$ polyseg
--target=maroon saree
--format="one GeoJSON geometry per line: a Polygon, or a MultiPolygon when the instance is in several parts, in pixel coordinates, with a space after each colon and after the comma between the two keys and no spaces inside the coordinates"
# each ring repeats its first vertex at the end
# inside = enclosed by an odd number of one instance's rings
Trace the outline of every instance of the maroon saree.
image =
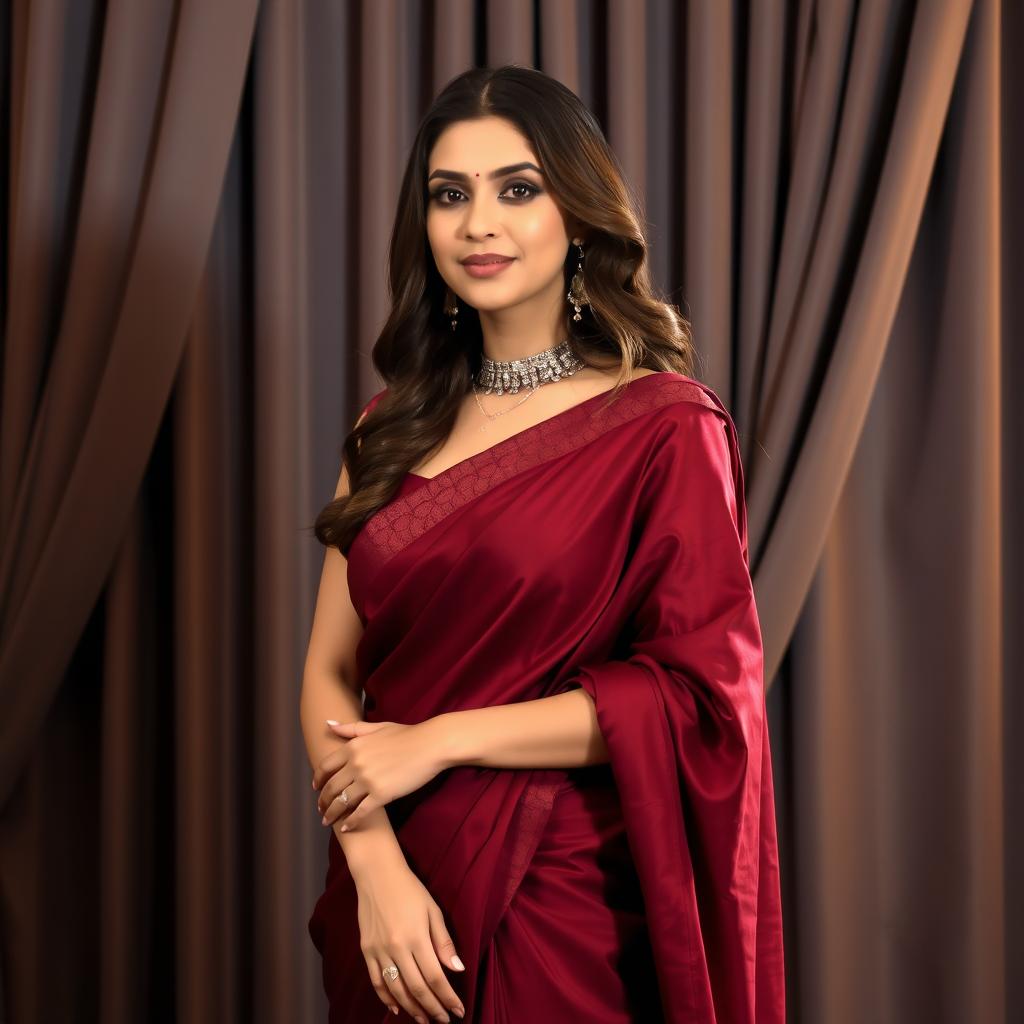
{"type": "MultiPolygon", "coordinates": [[[[418,722],[447,711],[542,698],[580,685],[593,697],[611,763],[568,770],[454,767],[386,808],[409,864],[441,907],[466,971],[445,971],[474,1023],[577,1020],[592,1024],[667,1021],[690,1024],[784,1024],[783,940],[772,777],[764,698],[761,636],[748,567],[743,475],[734,422],[710,387],[675,372],[637,377],[614,402],[599,394],[427,479],[409,474],[392,500],[365,523],[348,555],[351,598],[365,628],[357,653],[367,721],[418,722]]],[[[326,886],[309,919],[309,934],[321,954],[331,1022],[392,1021],[370,984],[359,942],[356,894],[339,845],[331,831],[326,886]]]]}

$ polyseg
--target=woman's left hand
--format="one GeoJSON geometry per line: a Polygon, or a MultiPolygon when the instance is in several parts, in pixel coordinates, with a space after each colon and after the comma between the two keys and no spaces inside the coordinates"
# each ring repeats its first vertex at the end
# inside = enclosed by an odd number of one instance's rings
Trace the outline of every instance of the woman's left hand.
{"type": "Polygon", "coordinates": [[[359,721],[329,725],[332,733],[349,741],[322,759],[314,774],[313,787],[321,790],[317,803],[325,825],[331,825],[337,820],[344,820],[342,831],[353,830],[366,814],[425,785],[448,765],[443,755],[443,737],[437,718],[411,725],[389,722],[371,722],[359,721]],[[347,804],[339,797],[346,790],[347,804]]]}

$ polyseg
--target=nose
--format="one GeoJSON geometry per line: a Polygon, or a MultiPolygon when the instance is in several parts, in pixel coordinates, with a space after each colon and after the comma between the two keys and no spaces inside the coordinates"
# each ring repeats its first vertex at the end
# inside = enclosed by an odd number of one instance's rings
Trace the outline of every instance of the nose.
{"type": "Polygon", "coordinates": [[[493,236],[496,232],[500,218],[500,205],[498,199],[480,191],[465,202],[463,229],[468,238],[481,238],[487,236],[493,236]]]}

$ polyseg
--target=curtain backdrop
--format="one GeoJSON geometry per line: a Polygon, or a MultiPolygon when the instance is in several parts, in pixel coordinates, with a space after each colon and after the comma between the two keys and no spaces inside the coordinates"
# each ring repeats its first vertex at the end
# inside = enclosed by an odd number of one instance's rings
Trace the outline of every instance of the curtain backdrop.
{"type": "Polygon", "coordinates": [[[0,1015],[4,1021],[268,1021],[325,1019],[319,961],[305,929],[327,865],[297,713],[301,673],[323,555],[309,527],[336,484],[341,442],[362,403],[380,387],[369,355],[386,310],[385,257],[402,168],[420,113],[448,79],[471,65],[535,65],[575,89],[596,114],[643,201],[656,283],[691,318],[704,378],[730,407],[744,447],[752,568],[764,635],[783,872],[790,1021],[999,1021],[1024,1018],[1024,989],[1006,968],[1024,954],[1021,786],[1022,669],[1020,543],[1008,526],[1024,513],[1024,357],[1020,344],[1024,299],[1002,268],[1022,265],[1020,49],[1024,11],[999,0],[500,0],[178,0],[16,0],[0,7],[2,335],[0,466],[0,1015]]]}

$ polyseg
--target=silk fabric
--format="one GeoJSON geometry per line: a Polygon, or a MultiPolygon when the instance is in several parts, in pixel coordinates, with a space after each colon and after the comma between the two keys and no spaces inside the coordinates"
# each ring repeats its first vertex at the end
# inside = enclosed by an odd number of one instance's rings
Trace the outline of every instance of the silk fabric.
{"type": "MultiPolygon", "coordinates": [[[[467,971],[446,973],[466,1005],[468,1022],[583,1020],[603,1024],[663,1020],[681,1024],[784,1024],[784,971],[779,872],[760,630],[749,571],[742,467],[734,422],[711,388],[683,374],[664,372],[635,378],[615,400],[596,395],[428,478],[407,474],[392,499],[363,525],[348,554],[349,592],[364,629],[356,655],[368,721],[419,722],[448,711],[534,700],[581,686],[593,699],[611,763],[568,770],[455,767],[386,807],[407,861],[440,906],[467,971]]],[[[391,1021],[370,983],[359,943],[356,895],[334,832],[330,833],[326,885],[309,921],[309,933],[321,955],[331,1022],[391,1021]]]]}

